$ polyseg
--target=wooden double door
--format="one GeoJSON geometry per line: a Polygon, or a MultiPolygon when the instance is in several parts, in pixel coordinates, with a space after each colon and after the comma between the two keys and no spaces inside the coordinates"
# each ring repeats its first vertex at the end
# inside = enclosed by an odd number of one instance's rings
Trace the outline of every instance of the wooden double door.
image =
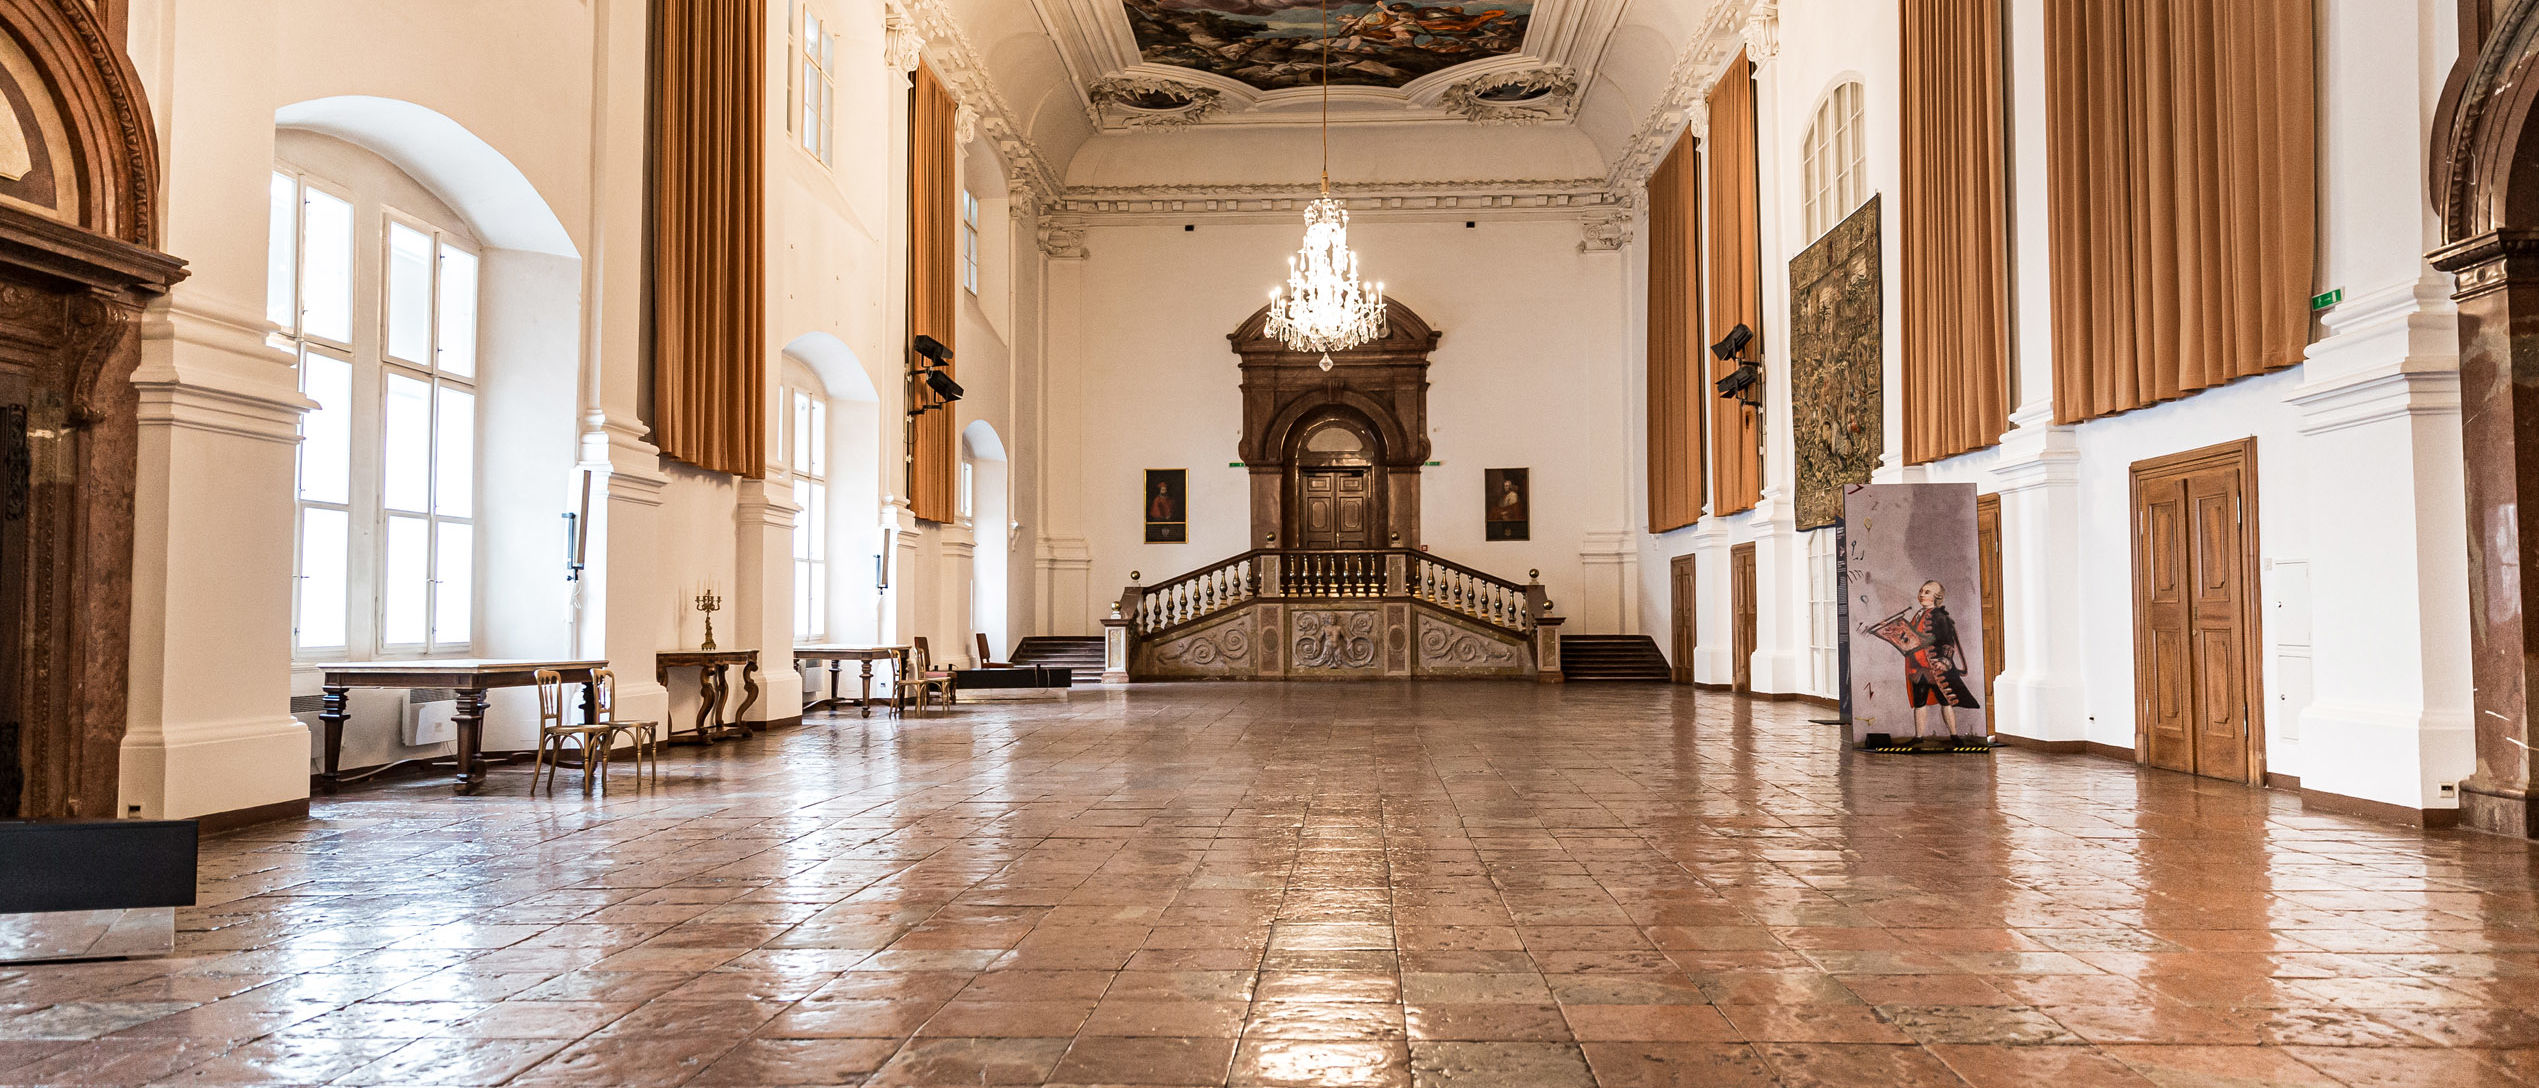
{"type": "Polygon", "coordinates": [[[2155,767],[2259,784],[2264,782],[2263,734],[2252,712],[2260,706],[2259,633],[2255,599],[2256,493],[2253,439],[2138,463],[2132,475],[2135,654],[2137,679],[2136,759],[2155,767]]]}
{"type": "Polygon", "coordinates": [[[1377,527],[1380,523],[1374,468],[1367,466],[1309,466],[1300,468],[1297,481],[1297,501],[1301,524],[1296,545],[1309,550],[1369,549],[1378,547],[1377,527]]]}

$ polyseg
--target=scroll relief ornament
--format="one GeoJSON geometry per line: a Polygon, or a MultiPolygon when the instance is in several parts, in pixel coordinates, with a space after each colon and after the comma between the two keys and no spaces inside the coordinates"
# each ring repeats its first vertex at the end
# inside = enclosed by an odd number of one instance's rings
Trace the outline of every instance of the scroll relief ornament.
{"type": "Polygon", "coordinates": [[[1089,86],[1089,96],[1106,119],[1122,128],[1170,130],[1198,123],[1222,110],[1223,102],[1219,91],[1152,76],[1122,75],[1099,78],[1089,86]]]}
{"type": "Polygon", "coordinates": [[[1577,92],[1577,80],[1571,69],[1555,67],[1512,73],[1494,73],[1473,77],[1448,88],[1438,101],[1442,108],[1484,125],[1530,125],[1556,119],[1567,112],[1577,92]]]}

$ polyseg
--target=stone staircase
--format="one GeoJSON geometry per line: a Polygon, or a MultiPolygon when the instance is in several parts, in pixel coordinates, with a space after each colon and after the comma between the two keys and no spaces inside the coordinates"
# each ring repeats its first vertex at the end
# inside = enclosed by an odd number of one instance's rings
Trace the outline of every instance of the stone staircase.
{"type": "Polygon", "coordinates": [[[1011,654],[1010,661],[1017,666],[1041,666],[1069,669],[1074,684],[1080,686],[1100,683],[1104,669],[1102,636],[1033,636],[1024,638],[1011,654]]]}
{"type": "Polygon", "coordinates": [[[1659,682],[1672,682],[1672,670],[1652,637],[1642,635],[1573,635],[1562,637],[1560,648],[1562,671],[1568,681],[1659,682]]]}

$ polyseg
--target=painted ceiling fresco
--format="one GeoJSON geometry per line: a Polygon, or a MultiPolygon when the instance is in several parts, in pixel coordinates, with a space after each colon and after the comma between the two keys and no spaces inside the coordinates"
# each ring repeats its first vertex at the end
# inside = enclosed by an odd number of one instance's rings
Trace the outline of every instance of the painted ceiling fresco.
{"type": "MultiPolygon", "coordinates": [[[[1143,61],[1190,68],[1231,78],[1264,90],[1316,86],[1320,82],[1322,29],[1318,0],[1124,0],[1143,61]]],[[[1536,0],[1478,0],[1462,3],[1423,3],[1410,0],[1329,3],[1330,74],[1332,84],[1393,88],[1456,65],[1517,51],[1536,0]]]]}

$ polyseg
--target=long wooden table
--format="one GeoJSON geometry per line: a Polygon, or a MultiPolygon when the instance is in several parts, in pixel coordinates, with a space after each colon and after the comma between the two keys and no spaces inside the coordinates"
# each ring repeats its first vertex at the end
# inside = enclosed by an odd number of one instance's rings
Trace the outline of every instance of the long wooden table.
{"type": "MultiPolygon", "coordinates": [[[[760,698],[757,650],[685,650],[663,651],[656,654],[656,679],[667,688],[671,669],[692,668],[699,670],[699,706],[692,737],[709,744],[725,737],[747,737],[752,731],[735,722],[760,698]],[[741,665],[745,697],[727,720],[724,709],[730,690],[728,670],[733,665],[741,665]]],[[[671,739],[666,724],[663,739],[671,739]]]]}
{"type": "Polygon", "coordinates": [[[378,768],[348,779],[340,773],[342,734],[348,717],[348,698],[351,688],[448,688],[456,690],[456,792],[463,795],[476,792],[483,785],[482,731],[487,689],[535,685],[539,670],[554,670],[567,682],[583,684],[586,717],[596,717],[596,696],[592,673],[607,666],[606,660],[430,659],[424,660],[325,663],[315,666],[322,672],[324,701],[320,717],[324,734],[323,770],[315,784],[331,795],[344,781],[356,781],[387,768],[378,768]]]}
{"type": "Polygon", "coordinates": [[[895,679],[906,672],[913,649],[910,645],[808,645],[794,647],[796,662],[825,662],[829,680],[828,697],[806,704],[805,711],[851,705],[860,708],[862,716],[868,717],[873,704],[871,689],[874,661],[889,660],[893,662],[895,679]],[[839,689],[841,666],[846,661],[861,662],[859,696],[851,701],[840,697],[839,689]]]}

